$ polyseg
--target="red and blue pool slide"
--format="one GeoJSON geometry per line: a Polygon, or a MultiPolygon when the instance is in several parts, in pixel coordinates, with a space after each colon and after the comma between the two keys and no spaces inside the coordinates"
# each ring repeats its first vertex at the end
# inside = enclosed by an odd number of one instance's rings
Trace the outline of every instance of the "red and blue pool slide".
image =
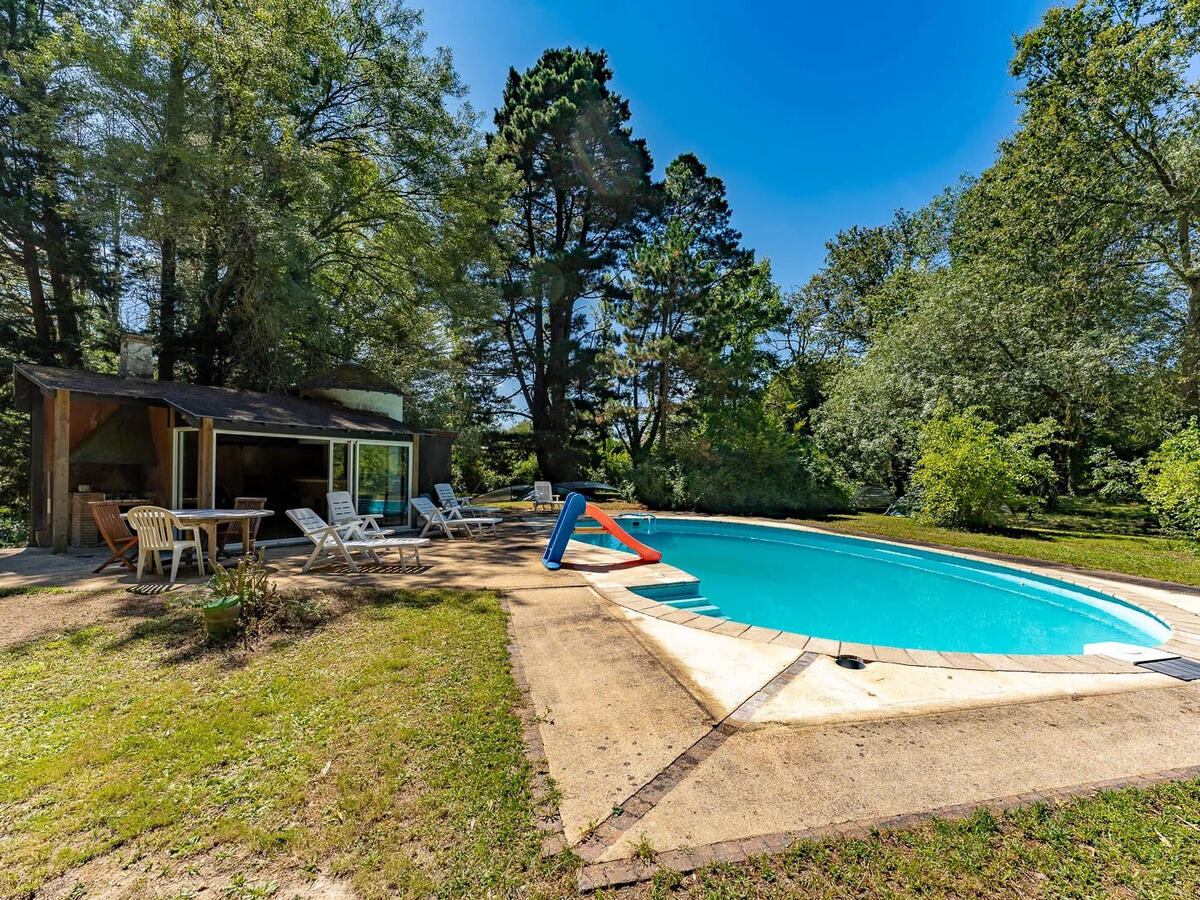
{"type": "Polygon", "coordinates": [[[554,527],[542,560],[546,569],[555,570],[560,568],[564,551],[580,517],[585,516],[595,520],[600,528],[637,554],[643,562],[660,562],[662,557],[661,552],[636,540],[617,524],[605,511],[590,503],[579,493],[573,492],[567,496],[554,527]]]}

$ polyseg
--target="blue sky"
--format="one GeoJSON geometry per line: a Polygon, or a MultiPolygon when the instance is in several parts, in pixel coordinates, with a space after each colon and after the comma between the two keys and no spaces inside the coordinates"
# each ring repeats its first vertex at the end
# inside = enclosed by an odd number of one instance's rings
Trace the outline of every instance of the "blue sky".
{"type": "Polygon", "coordinates": [[[509,67],[528,68],[546,47],[572,45],[607,49],[617,90],[630,100],[634,133],[646,139],[659,171],[678,154],[692,151],[726,182],[736,224],[748,245],[771,259],[777,280],[786,288],[802,284],[821,263],[825,241],[843,227],[883,223],[896,207],[916,208],[964,173],[981,171],[992,162],[997,141],[1012,131],[1018,113],[1007,68],[1013,52],[1012,36],[1030,29],[1053,3],[1043,0],[944,0],[923,3],[865,0],[856,3],[768,2],[741,4],[678,0],[619,0],[597,3],[538,0],[426,0],[425,22],[430,44],[448,46],[470,91],[471,104],[490,115],[499,102],[509,67]]]}

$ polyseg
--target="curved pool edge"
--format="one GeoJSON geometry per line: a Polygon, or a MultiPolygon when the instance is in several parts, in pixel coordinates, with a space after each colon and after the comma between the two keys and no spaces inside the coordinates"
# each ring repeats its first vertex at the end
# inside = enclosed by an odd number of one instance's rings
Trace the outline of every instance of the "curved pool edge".
{"type": "MultiPolygon", "coordinates": [[[[696,577],[667,563],[631,564],[626,554],[578,541],[571,541],[573,557],[592,556],[599,567],[572,569],[582,575],[601,596],[632,612],[695,629],[761,643],[830,656],[853,655],[872,662],[966,670],[1058,674],[1155,674],[1146,668],[1099,654],[1049,655],[1013,655],[924,650],[879,646],[816,637],[692,613],[668,606],[634,592],[633,590],[699,581],[696,577]]],[[[1105,594],[1161,620],[1170,630],[1169,639],[1151,649],[1200,659],[1200,614],[1148,593],[1189,595],[1162,587],[1138,587],[1071,569],[1067,571],[1034,565],[1002,554],[984,555],[922,543],[842,532],[789,522],[746,517],[656,514],[661,518],[772,527],[894,545],[1008,568],[1105,594]]]]}

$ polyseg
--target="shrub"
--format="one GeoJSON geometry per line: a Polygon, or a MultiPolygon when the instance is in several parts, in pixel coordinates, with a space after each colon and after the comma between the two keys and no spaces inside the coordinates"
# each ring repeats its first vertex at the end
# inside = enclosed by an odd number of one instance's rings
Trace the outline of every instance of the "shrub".
{"type": "Polygon", "coordinates": [[[8,509],[0,507],[0,547],[14,547],[23,546],[27,543],[28,535],[28,528],[27,523],[23,517],[8,509]]]}
{"type": "Polygon", "coordinates": [[[451,466],[452,481],[469,493],[479,493],[514,484],[529,484],[538,477],[538,463],[533,451],[533,434],[526,428],[518,428],[505,432],[485,431],[477,427],[461,429],[452,447],[451,466]]]}
{"type": "Polygon", "coordinates": [[[769,515],[816,514],[849,508],[850,490],[838,480],[828,460],[816,450],[809,438],[795,434],[767,417],[747,426],[726,422],[710,438],[706,435],[694,436],[674,445],[668,458],[654,457],[634,470],[634,483],[640,500],[653,508],[769,515]]]}
{"type": "Polygon", "coordinates": [[[241,604],[237,627],[247,648],[256,641],[264,631],[272,628],[283,629],[315,624],[325,619],[325,609],[319,597],[314,597],[303,591],[280,593],[269,579],[269,572],[265,564],[265,551],[260,551],[259,555],[242,557],[234,568],[227,568],[217,564],[207,592],[196,597],[194,603],[202,608],[210,608],[236,602],[241,604]]]}
{"type": "Polygon", "coordinates": [[[985,528],[997,525],[1004,507],[1016,505],[1019,501],[1038,502],[1030,493],[1053,478],[1053,463],[1040,449],[1054,442],[1055,426],[1049,420],[1022,427],[1008,435],[1000,435],[997,425],[985,419],[974,408],[958,414],[941,413],[926,424],[921,433],[920,454],[912,481],[922,499],[917,518],[928,523],[946,527],[985,528]]]}
{"type": "Polygon", "coordinates": [[[1164,531],[1200,541],[1200,429],[1194,419],[1189,426],[1163,442],[1159,449],[1150,454],[1142,471],[1140,480],[1143,494],[1157,517],[1164,531]]]}
{"type": "Polygon", "coordinates": [[[1086,460],[1088,475],[1083,486],[1098,498],[1113,503],[1136,501],[1141,498],[1140,483],[1142,464],[1137,460],[1127,461],[1120,458],[1111,447],[1097,447],[1089,454],[1086,460]]]}

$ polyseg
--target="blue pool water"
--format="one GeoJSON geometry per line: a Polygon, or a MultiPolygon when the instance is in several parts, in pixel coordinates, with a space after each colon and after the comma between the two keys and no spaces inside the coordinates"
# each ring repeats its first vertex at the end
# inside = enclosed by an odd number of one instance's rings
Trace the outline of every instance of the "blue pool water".
{"type": "MultiPolygon", "coordinates": [[[[1087,643],[1113,641],[1152,647],[1168,639],[1170,628],[1151,614],[1105,594],[1005,567],[887,543],[766,526],[659,518],[652,534],[633,532],[637,538],[663,552],[663,561],[698,578],[700,584],[647,589],[644,593],[669,604],[744,623],[837,640],[903,648],[1007,654],[1079,654],[1087,643]]],[[[575,539],[619,550],[625,549],[607,534],[577,533],[575,539]]]]}

